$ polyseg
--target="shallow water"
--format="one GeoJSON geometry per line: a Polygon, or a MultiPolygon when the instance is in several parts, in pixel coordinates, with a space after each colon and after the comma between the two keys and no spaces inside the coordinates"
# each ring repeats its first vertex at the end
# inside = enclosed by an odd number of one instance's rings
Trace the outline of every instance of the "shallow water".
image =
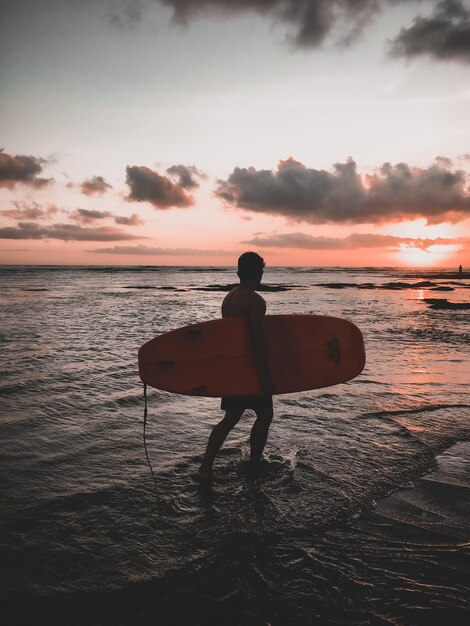
{"type": "MultiPolygon", "coordinates": [[[[234,271],[222,268],[4,268],[0,268],[1,304],[0,356],[1,512],[2,589],[10,607],[28,623],[62,623],[66,612],[69,623],[131,623],[125,606],[140,610],[140,623],[151,623],[157,612],[166,623],[181,623],[182,605],[190,606],[194,624],[226,623],[241,624],[380,623],[376,588],[391,586],[387,550],[370,530],[359,530],[354,520],[375,506],[375,501],[436,467],[436,454],[469,436],[470,401],[468,395],[469,313],[465,310],[433,310],[425,303],[437,285],[454,289],[444,294],[449,302],[469,303],[469,281],[426,276],[429,286],[417,286],[423,279],[418,272],[383,269],[340,269],[326,270],[267,268],[265,283],[291,287],[288,291],[263,293],[270,313],[316,313],[348,318],[361,328],[366,342],[367,364],[363,374],[351,382],[322,390],[274,397],[275,416],[266,450],[264,474],[254,480],[246,472],[249,433],[253,420],[249,411],[232,433],[217,463],[217,479],[211,489],[201,489],[189,479],[200,460],[211,428],[221,416],[217,399],[180,396],[154,390],[149,393],[148,447],[156,477],[158,497],[145,458],[142,439],[143,397],[137,370],[137,348],[155,335],[183,325],[219,317],[223,292],[200,290],[235,283],[234,271]],[[98,613],[87,622],[79,611],[94,605],[98,613]],[[25,597],[34,608],[31,614],[21,608],[25,597]],[[365,546],[369,550],[366,562],[356,556],[365,546]]],[[[432,581],[425,597],[418,578],[386,610],[396,623],[414,623],[425,602],[443,611],[461,610],[465,591],[446,580],[432,581]],[[411,621],[400,621],[404,598],[410,603],[411,621]]],[[[440,558],[458,565],[463,549],[459,540],[431,556],[442,570],[440,558]]],[[[393,584],[405,585],[406,568],[393,584]]]]}

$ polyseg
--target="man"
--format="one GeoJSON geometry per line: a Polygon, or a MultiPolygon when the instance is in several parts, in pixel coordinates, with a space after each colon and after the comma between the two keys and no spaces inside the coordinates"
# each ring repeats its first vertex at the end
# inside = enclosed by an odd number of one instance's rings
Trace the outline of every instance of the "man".
{"type": "Polygon", "coordinates": [[[227,294],[222,303],[222,317],[246,316],[249,321],[250,337],[253,355],[260,374],[262,395],[258,396],[222,397],[221,407],[225,412],[225,416],[214,428],[209,438],[204,458],[195,478],[201,481],[209,480],[212,476],[213,463],[218,452],[230,431],[238,422],[246,409],[253,409],[257,416],[251,432],[250,441],[251,451],[250,460],[254,469],[259,464],[267,440],[269,428],[273,417],[272,386],[267,359],[267,346],[264,328],[264,318],[266,311],[266,302],[256,291],[260,285],[265,264],[263,259],[255,252],[248,252],[241,255],[238,261],[238,276],[241,283],[227,294]]]}

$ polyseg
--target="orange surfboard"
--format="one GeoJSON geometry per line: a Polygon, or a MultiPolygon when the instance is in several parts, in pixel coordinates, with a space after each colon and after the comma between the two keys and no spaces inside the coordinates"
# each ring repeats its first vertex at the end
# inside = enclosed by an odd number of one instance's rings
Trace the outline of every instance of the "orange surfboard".
{"type": "MultiPolygon", "coordinates": [[[[138,354],[139,372],[141,380],[152,387],[181,394],[215,397],[225,396],[258,395],[261,391],[259,373],[251,352],[247,318],[237,317],[213,320],[184,327],[163,334],[142,345],[138,354]]],[[[265,319],[269,366],[275,394],[280,394],[326,387],[347,381],[359,375],[365,366],[365,349],[361,331],[352,323],[346,320],[328,316],[306,315],[267,315],[265,319]]]]}

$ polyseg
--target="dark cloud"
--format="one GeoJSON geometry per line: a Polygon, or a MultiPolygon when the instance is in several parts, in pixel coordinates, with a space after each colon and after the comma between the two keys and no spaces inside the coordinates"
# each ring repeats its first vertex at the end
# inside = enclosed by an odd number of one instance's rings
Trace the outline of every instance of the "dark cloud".
{"type": "Polygon", "coordinates": [[[166,170],[167,174],[177,176],[179,179],[179,183],[183,188],[188,189],[194,189],[199,187],[199,183],[195,179],[195,177],[201,178],[205,178],[205,175],[195,167],[193,166],[176,165],[171,167],[166,170]]]}
{"type": "Polygon", "coordinates": [[[12,189],[18,184],[24,184],[38,188],[42,187],[52,182],[52,179],[38,178],[38,174],[42,173],[43,165],[48,161],[36,157],[23,155],[12,155],[4,153],[0,148],[0,187],[4,187],[12,189]]]}
{"type": "Polygon", "coordinates": [[[86,224],[92,224],[105,219],[112,218],[116,224],[133,226],[140,225],[144,223],[138,214],[134,213],[130,216],[122,216],[116,215],[109,211],[103,211],[91,209],[82,209],[80,208],[70,214],[70,218],[79,223],[86,224]]]}
{"type": "Polygon", "coordinates": [[[56,239],[64,241],[116,241],[136,239],[141,238],[130,235],[116,228],[108,227],[89,228],[71,224],[55,224],[48,226],[40,226],[33,222],[20,222],[17,227],[10,227],[0,228],[0,239],[56,239]]]}
{"type": "Polygon", "coordinates": [[[90,224],[94,223],[98,220],[106,219],[113,216],[112,212],[107,211],[91,210],[78,208],[77,210],[70,214],[70,218],[80,223],[86,224],[90,224]]]}
{"type": "MultiPolygon", "coordinates": [[[[265,17],[273,22],[283,25],[287,30],[287,40],[298,48],[309,49],[320,48],[326,41],[345,48],[359,39],[366,29],[383,10],[390,6],[402,4],[421,4],[422,0],[142,0],[114,0],[115,7],[109,15],[112,22],[121,27],[129,27],[142,20],[143,9],[154,2],[158,2],[173,9],[173,21],[184,26],[196,18],[208,16],[232,17],[239,14],[254,13],[265,17]]],[[[417,17],[411,27],[402,29],[396,39],[392,41],[389,50],[395,56],[413,57],[424,53],[443,60],[469,61],[469,30],[468,11],[461,0],[443,0],[436,5],[437,0],[427,2],[435,8],[434,14],[427,18],[417,17]]]]}
{"type": "Polygon", "coordinates": [[[70,218],[78,223],[87,224],[92,224],[105,219],[112,218],[116,224],[133,226],[140,225],[144,223],[138,214],[134,213],[130,216],[122,216],[116,215],[109,211],[103,211],[92,209],[83,209],[79,208],[70,214],[70,218]]]}
{"type": "Polygon", "coordinates": [[[114,0],[108,11],[107,16],[109,20],[113,25],[125,30],[131,28],[142,19],[144,6],[142,0],[114,0]]]}
{"type": "Polygon", "coordinates": [[[452,170],[441,160],[427,168],[412,167],[404,163],[394,165],[386,163],[376,171],[361,177],[357,171],[356,163],[351,159],[344,163],[335,164],[332,172],[308,168],[301,163],[291,158],[279,163],[277,171],[248,168],[235,168],[226,180],[219,180],[216,195],[230,205],[253,212],[284,216],[292,221],[316,223],[377,223],[401,219],[426,218],[428,223],[455,222],[463,219],[470,214],[470,197],[467,184],[468,176],[461,170],[452,170]]]}
{"type": "Polygon", "coordinates": [[[122,216],[114,216],[114,219],[115,223],[122,225],[127,225],[131,226],[142,225],[144,222],[137,213],[133,213],[132,215],[128,217],[122,216]]]}
{"type": "Polygon", "coordinates": [[[367,248],[397,248],[404,246],[426,250],[433,245],[460,245],[469,241],[465,239],[439,238],[434,239],[426,238],[411,238],[388,235],[361,233],[355,233],[343,238],[338,238],[319,236],[314,236],[303,233],[289,233],[256,237],[243,243],[263,247],[321,250],[347,250],[367,248]]]}
{"type": "Polygon", "coordinates": [[[389,3],[385,0],[239,0],[235,2],[231,0],[161,0],[162,3],[173,8],[173,17],[176,22],[186,24],[192,19],[201,15],[217,13],[223,15],[231,15],[247,12],[252,12],[267,16],[288,26],[289,30],[289,38],[297,47],[319,47],[331,34],[336,42],[343,45],[348,45],[358,38],[364,28],[380,11],[381,5],[389,3]]]}
{"type": "Polygon", "coordinates": [[[453,162],[450,158],[443,156],[437,156],[435,160],[437,164],[438,164],[446,168],[450,168],[453,167],[453,162]]]}
{"type": "Polygon", "coordinates": [[[9,218],[20,220],[37,220],[46,219],[56,214],[59,210],[54,204],[50,204],[45,207],[35,202],[30,203],[14,201],[13,203],[15,208],[2,210],[0,211],[0,215],[9,218]]]}
{"type": "Polygon", "coordinates": [[[87,179],[80,184],[81,192],[85,195],[89,196],[96,195],[101,195],[107,191],[107,189],[111,189],[112,187],[103,177],[99,176],[94,176],[90,179],[87,179]]]}
{"type": "Polygon", "coordinates": [[[174,207],[184,208],[194,205],[194,200],[185,187],[181,183],[181,174],[177,172],[180,182],[175,182],[169,177],[160,175],[157,171],[151,169],[145,166],[127,166],[126,171],[127,174],[126,181],[130,188],[130,194],[125,198],[129,201],[149,201],[155,208],[162,209],[168,209],[174,207]]]}
{"type": "Polygon", "coordinates": [[[410,28],[402,28],[398,35],[391,43],[389,50],[392,55],[410,58],[424,55],[439,60],[453,60],[466,63],[470,63],[470,10],[459,0],[445,0],[439,3],[430,17],[417,17],[410,28]]]}
{"type": "Polygon", "coordinates": [[[184,248],[169,248],[153,247],[141,245],[135,246],[116,246],[109,248],[105,248],[90,250],[89,252],[108,254],[115,254],[138,255],[148,256],[157,255],[161,256],[166,255],[172,256],[179,255],[186,256],[209,255],[213,256],[220,255],[232,255],[232,253],[223,250],[219,250],[184,248]]]}

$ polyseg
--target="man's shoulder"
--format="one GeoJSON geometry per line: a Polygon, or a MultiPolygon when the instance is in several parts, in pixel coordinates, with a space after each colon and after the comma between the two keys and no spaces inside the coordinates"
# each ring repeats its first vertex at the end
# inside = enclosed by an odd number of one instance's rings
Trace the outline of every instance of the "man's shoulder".
{"type": "Polygon", "coordinates": [[[248,290],[244,293],[244,297],[245,301],[258,305],[259,304],[266,303],[264,299],[260,294],[253,290],[248,290]]]}
{"type": "Polygon", "coordinates": [[[260,302],[265,303],[265,299],[258,293],[255,291],[253,293],[257,301],[260,302]]]}
{"type": "Polygon", "coordinates": [[[252,297],[250,301],[250,304],[254,309],[266,311],[266,302],[264,298],[259,294],[256,292],[252,292],[252,297]]]}

